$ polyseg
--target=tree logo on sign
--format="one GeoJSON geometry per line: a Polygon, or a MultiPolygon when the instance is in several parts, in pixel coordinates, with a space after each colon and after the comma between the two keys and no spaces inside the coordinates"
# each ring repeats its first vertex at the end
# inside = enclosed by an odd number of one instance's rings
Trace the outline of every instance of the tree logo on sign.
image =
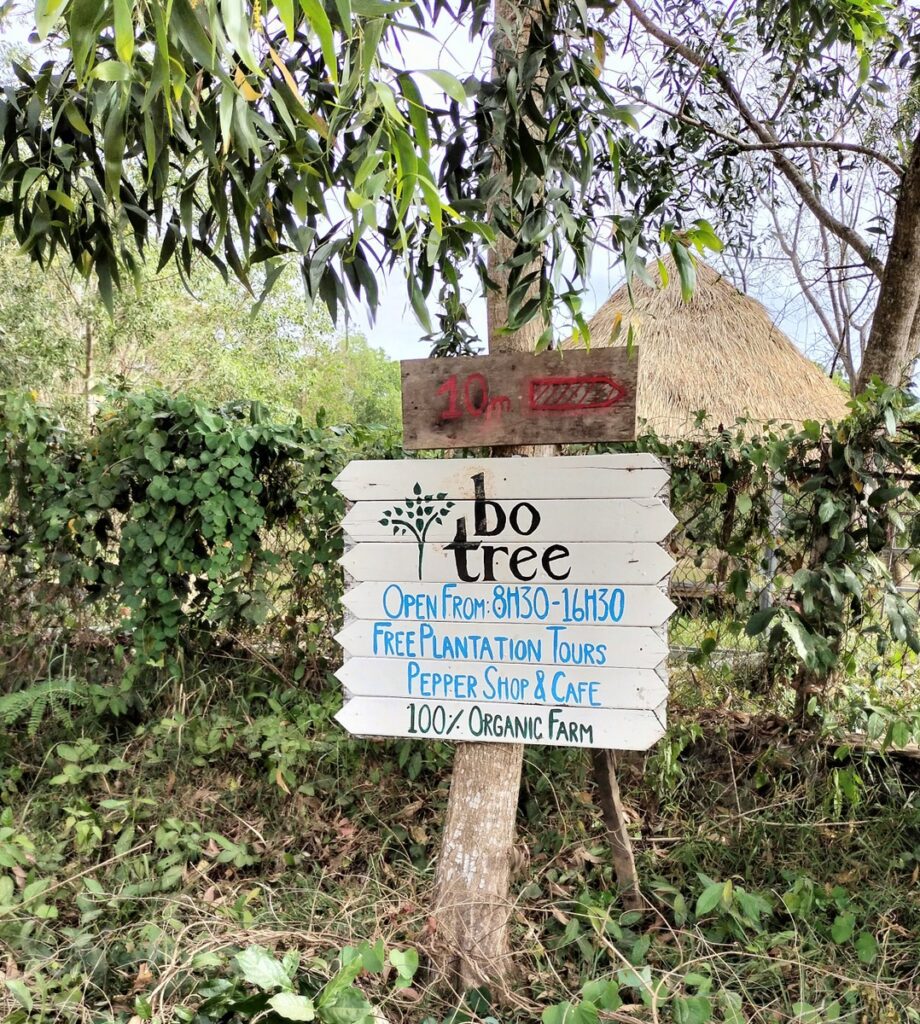
{"type": "Polygon", "coordinates": [[[380,520],[381,525],[392,527],[394,535],[412,535],[416,540],[418,548],[418,577],[420,582],[422,578],[425,539],[430,528],[435,523],[440,524],[447,513],[454,505],[454,501],[448,501],[446,491],[433,495],[422,495],[421,485],[417,481],[413,488],[413,497],[406,498],[402,504],[384,511],[380,520]]]}

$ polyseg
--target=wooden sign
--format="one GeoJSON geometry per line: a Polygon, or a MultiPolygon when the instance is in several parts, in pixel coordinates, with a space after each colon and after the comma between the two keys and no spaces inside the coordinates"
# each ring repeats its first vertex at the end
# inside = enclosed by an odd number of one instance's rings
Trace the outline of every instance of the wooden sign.
{"type": "MultiPolygon", "coordinates": [[[[579,538],[584,542],[658,542],[670,533],[677,521],[669,509],[657,498],[595,499],[581,501],[577,509],[579,538]]],[[[392,502],[378,501],[364,501],[352,506],[342,523],[344,534],[353,541],[403,541],[410,544],[414,538],[410,528],[394,536],[391,524],[399,520],[391,511],[392,502]]],[[[540,540],[557,541],[572,535],[573,503],[563,499],[549,499],[541,503],[540,540]]],[[[449,516],[432,523],[426,535],[427,542],[443,542],[452,539],[452,522],[449,516]]],[[[468,515],[474,512],[474,501],[462,499],[452,504],[451,516],[468,515]]]]}
{"type": "Polygon", "coordinates": [[[406,449],[473,447],[509,444],[580,443],[636,439],[636,387],[639,351],[619,347],[454,358],[409,360],[401,362],[404,440],[406,449]]]}
{"type": "Polygon", "coordinates": [[[432,701],[359,696],[349,699],[335,718],[350,732],[361,735],[496,742],[520,742],[533,744],[632,750],[646,749],[660,739],[666,729],[666,709],[664,704],[649,710],[615,709],[587,709],[553,706],[444,700],[432,701]]]}
{"type": "Polygon", "coordinates": [[[643,749],[663,733],[667,644],[662,626],[675,608],[659,587],[674,563],[660,543],[676,521],[658,496],[667,485],[667,469],[649,455],[608,455],[547,459],[411,460],[351,463],[335,484],[354,504],[345,517],[344,530],[351,545],[341,560],[349,587],[344,601],[351,616],[337,637],[347,658],[338,674],[349,699],[337,718],[352,732],[369,735],[526,742],[643,749]]]}
{"type": "Polygon", "coordinates": [[[522,624],[457,625],[437,622],[395,623],[385,619],[355,619],[337,634],[335,639],[348,655],[381,658],[397,658],[503,662],[557,666],[573,664],[591,667],[613,666],[618,667],[654,668],[668,655],[667,643],[651,627],[623,627],[614,631],[605,626],[522,624]]]}
{"type": "Polygon", "coordinates": [[[406,699],[444,699],[517,703],[558,704],[563,706],[644,709],[658,707],[667,697],[667,680],[660,671],[648,669],[554,667],[550,669],[517,665],[476,665],[459,661],[378,660],[373,658],[352,657],[335,673],[348,692],[356,696],[382,696],[406,699]]]}
{"type": "Polygon", "coordinates": [[[385,582],[369,581],[352,586],[345,594],[344,606],[356,618],[384,617],[392,621],[435,621],[471,623],[487,621],[516,622],[538,622],[550,625],[574,623],[615,626],[660,626],[674,613],[675,607],[660,586],[540,585],[527,584],[484,586],[478,584],[385,582]]]}
{"type": "Polygon", "coordinates": [[[457,580],[464,582],[507,583],[529,582],[538,578],[552,582],[591,583],[603,584],[613,579],[622,584],[655,584],[671,571],[675,560],[657,544],[583,543],[522,543],[513,548],[462,537],[456,541],[410,545],[399,543],[361,543],[351,548],[341,560],[342,567],[357,580],[439,582],[457,580]]]}
{"type": "MultiPolygon", "coordinates": [[[[571,457],[463,459],[354,460],[336,477],[335,486],[349,501],[401,501],[417,503],[418,497],[444,495],[445,501],[475,500],[479,494],[488,499],[505,501],[561,499],[570,500],[579,499],[656,498],[666,491],[669,481],[669,471],[659,459],[649,454],[616,454],[571,457]]],[[[573,507],[571,517],[574,524],[580,513],[573,507]]]]}

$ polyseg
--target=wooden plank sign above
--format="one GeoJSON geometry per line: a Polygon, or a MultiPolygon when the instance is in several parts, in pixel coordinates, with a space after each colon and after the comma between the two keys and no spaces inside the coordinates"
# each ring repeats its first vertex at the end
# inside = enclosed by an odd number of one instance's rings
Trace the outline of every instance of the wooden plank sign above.
{"type": "Polygon", "coordinates": [[[408,360],[401,362],[404,441],[406,449],[474,447],[513,444],[546,444],[633,440],[636,435],[636,388],[639,352],[620,347],[453,358],[408,360]]]}
{"type": "Polygon", "coordinates": [[[674,609],[661,587],[674,562],[661,544],[676,521],[659,496],[668,483],[667,467],[650,455],[608,455],[537,459],[353,461],[340,475],[335,486],[353,503],[344,520],[347,622],[337,637],[347,659],[338,673],[348,702],[336,718],[354,734],[536,743],[643,749],[664,733],[667,641],[663,625],[674,609]]]}
{"type": "Polygon", "coordinates": [[[552,456],[535,459],[515,458],[457,459],[354,460],[345,467],[333,484],[350,501],[390,501],[442,494],[452,502],[475,499],[481,496],[488,500],[528,501],[553,499],[578,500],[571,513],[572,529],[571,540],[583,540],[575,526],[581,517],[582,499],[657,498],[667,490],[670,470],[653,455],[641,453],[580,456],[552,456]]]}

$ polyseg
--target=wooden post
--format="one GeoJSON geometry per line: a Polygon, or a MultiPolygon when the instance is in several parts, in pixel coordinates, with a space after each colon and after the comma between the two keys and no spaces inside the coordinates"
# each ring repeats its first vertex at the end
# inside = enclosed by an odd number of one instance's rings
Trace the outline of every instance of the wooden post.
{"type": "MultiPolygon", "coordinates": [[[[458,743],[455,754],[446,821],[436,876],[435,916],[445,958],[441,965],[445,983],[459,993],[486,983],[499,993],[506,987],[511,969],[509,931],[511,907],[509,889],[523,756],[523,744],[458,743]]],[[[508,272],[504,266],[514,253],[514,240],[501,232],[488,257],[488,274],[495,287],[486,293],[489,353],[533,352],[543,325],[537,318],[516,332],[500,333],[508,319],[508,272]]],[[[493,0],[493,78],[506,78],[512,61],[525,44],[533,17],[526,0],[493,0]]],[[[493,447],[492,454],[530,456],[553,453],[552,446],[493,447]]],[[[496,194],[499,202],[509,197],[510,189],[504,171],[502,154],[496,153],[493,166],[506,180],[496,194]]],[[[532,264],[525,272],[540,271],[539,264],[532,264]]],[[[539,281],[535,281],[530,292],[537,294],[539,281]]]]}
{"type": "Polygon", "coordinates": [[[615,874],[624,906],[631,911],[641,909],[643,905],[631,842],[626,826],[617,778],[615,772],[615,752],[607,749],[591,749],[593,775],[598,789],[598,802],[609,837],[615,874]]]}

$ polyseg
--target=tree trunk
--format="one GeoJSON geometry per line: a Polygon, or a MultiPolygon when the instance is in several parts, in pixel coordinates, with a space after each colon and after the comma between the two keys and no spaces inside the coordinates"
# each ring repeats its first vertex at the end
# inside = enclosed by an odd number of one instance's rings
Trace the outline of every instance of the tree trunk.
{"type": "Polygon", "coordinates": [[[910,159],[902,181],[896,207],[891,241],[871,330],[856,386],[857,393],[864,391],[873,377],[877,376],[890,385],[900,385],[916,356],[920,321],[920,133],[912,146],[910,159]]]}
{"type": "MultiPolygon", "coordinates": [[[[523,744],[459,743],[456,747],[445,827],[436,877],[435,912],[443,981],[458,994],[486,984],[499,996],[506,990],[512,970],[509,936],[511,906],[509,891],[514,851],[515,825],[523,758],[523,744]]],[[[508,320],[506,261],[513,255],[515,240],[501,233],[489,253],[488,271],[495,288],[486,294],[490,353],[532,352],[544,325],[537,318],[515,332],[498,333],[508,320]]],[[[495,0],[495,26],[493,40],[493,77],[506,76],[510,60],[523,46],[533,16],[524,3],[495,0]]],[[[551,446],[500,446],[492,454],[527,456],[552,453],[551,446]]],[[[498,190],[498,202],[509,199],[508,185],[498,190]]],[[[505,175],[500,153],[495,156],[496,173],[505,175]]],[[[526,270],[539,270],[538,264],[526,270]]]]}

